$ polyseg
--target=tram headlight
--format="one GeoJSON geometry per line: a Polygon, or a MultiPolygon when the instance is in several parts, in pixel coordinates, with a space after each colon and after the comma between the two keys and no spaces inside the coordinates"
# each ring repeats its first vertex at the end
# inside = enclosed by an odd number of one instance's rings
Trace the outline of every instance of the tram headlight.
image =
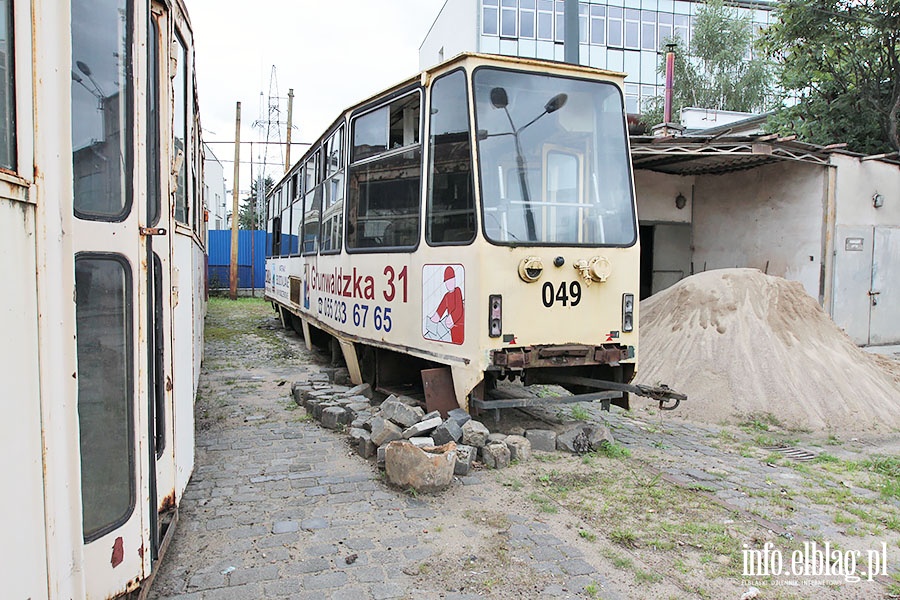
{"type": "Polygon", "coordinates": [[[500,337],[502,334],[502,296],[498,294],[489,296],[489,337],[500,337]]]}
{"type": "Polygon", "coordinates": [[[634,319],[633,315],[634,309],[634,294],[623,294],[622,305],[622,330],[625,332],[631,332],[634,328],[634,319]]]}

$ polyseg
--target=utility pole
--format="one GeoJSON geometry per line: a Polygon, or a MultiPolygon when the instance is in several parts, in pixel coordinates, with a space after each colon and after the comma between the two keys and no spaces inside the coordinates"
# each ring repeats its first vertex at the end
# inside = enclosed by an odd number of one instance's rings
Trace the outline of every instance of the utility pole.
{"type": "Polygon", "coordinates": [[[230,292],[229,296],[231,300],[236,300],[237,296],[238,274],[238,233],[239,211],[239,181],[240,159],[240,134],[241,112],[241,102],[236,102],[236,111],[235,146],[233,191],[231,237],[230,277],[230,292]]]}
{"type": "Polygon", "coordinates": [[[291,88],[288,93],[287,123],[286,140],[285,173],[289,171],[290,167],[291,144],[292,116],[293,93],[293,89],[291,88]]]}

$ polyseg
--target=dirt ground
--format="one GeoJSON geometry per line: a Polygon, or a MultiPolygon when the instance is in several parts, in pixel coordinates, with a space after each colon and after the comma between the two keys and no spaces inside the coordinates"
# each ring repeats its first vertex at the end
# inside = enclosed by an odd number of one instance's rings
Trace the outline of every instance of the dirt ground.
{"type": "MultiPolygon", "coordinates": [[[[497,471],[479,469],[476,486],[459,481],[437,496],[417,496],[438,515],[428,521],[427,534],[439,551],[403,567],[423,597],[536,597],[555,581],[553,571],[542,569],[541,548],[523,545],[525,523],[541,523],[547,535],[575,550],[601,577],[559,594],[584,598],[689,598],[738,599],[758,588],[757,598],[900,598],[900,435],[896,432],[864,439],[789,429],[762,412],[737,425],[695,425],[676,416],[664,415],[643,404],[632,412],[601,416],[595,406],[578,404],[543,415],[545,422],[512,410],[497,423],[483,419],[494,432],[529,423],[538,428],[605,419],[618,442],[601,452],[579,456],[560,453],[536,453],[532,459],[497,471]],[[830,568],[838,576],[746,575],[748,551],[768,547],[778,552],[787,568],[793,555],[812,542],[835,549],[830,568]],[[886,572],[872,581],[848,581],[849,564],[835,561],[860,551],[856,574],[866,571],[867,548],[886,551],[886,572]],[[687,479],[672,476],[686,465],[672,453],[677,449],[710,478],[687,479]],[[809,448],[812,459],[797,462],[780,451],[786,447],[809,448]]],[[[258,413],[306,423],[301,410],[289,401],[290,381],[265,381],[255,366],[328,365],[331,355],[309,353],[296,333],[282,329],[270,307],[260,300],[212,300],[207,319],[203,393],[196,406],[198,430],[234,425],[258,413]],[[280,401],[263,398],[239,411],[221,401],[223,390],[244,385],[283,389],[280,401]]],[[[371,463],[373,478],[381,481],[380,471],[371,463]]],[[[348,452],[348,461],[366,462],[348,452]]]]}

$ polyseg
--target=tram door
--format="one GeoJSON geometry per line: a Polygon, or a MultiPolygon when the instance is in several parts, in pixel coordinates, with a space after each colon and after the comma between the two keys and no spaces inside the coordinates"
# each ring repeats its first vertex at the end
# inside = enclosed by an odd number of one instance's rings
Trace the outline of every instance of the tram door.
{"type": "Polygon", "coordinates": [[[81,498],[80,512],[73,506],[72,518],[81,518],[83,533],[83,576],[87,598],[107,598],[133,588],[147,573],[153,549],[150,536],[155,474],[147,457],[154,452],[153,419],[149,378],[157,374],[147,366],[156,362],[150,324],[155,267],[151,232],[140,228],[149,226],[148,194],[144,193],[147,173],[146,140],[147,119],[144,84],[145,78],[136,76],[136,69],[148,61],[134,53],[145,46],[135,32],[147,30],[147,6],[137,0],[71,0],[72,54],[71,104],[77,353],[77,373],[81,498]]]}

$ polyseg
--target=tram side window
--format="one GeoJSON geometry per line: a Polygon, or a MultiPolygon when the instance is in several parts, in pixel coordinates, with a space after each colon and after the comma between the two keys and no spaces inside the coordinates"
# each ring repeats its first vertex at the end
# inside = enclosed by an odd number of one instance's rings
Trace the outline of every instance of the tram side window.
{"type": "Polygon", "coordinates": [[[319,233],[319,225],[322,197],[322,187],[319,182],[321,172],[319,162],[319,150],[317,149],[307,160],[304,167],[306,176],[303,216],[302,241],[302,255],[314,254],[318,251],[319,233]]]}
{"type": "Polygon", "coordinates": [[[73,0],[71,7],[72,47],[71,124],[72,135],[75,215],[82,219],[106,221],[120,221],[130,213],[131,185],[132,121],[130,111],[132,88],[131,21],[132,15],[126,0],[73,0]],[[123,14],[126,20],[124,27],[121,21],[123,14]]]}
{"type": "Polygon", "coordinates": [[[189,156],[189,150],[186,145],[187,137],[187,71],[185,43],[177,35],[176,51],[177,71],[173,82],[174,94],[174,120],[173,125],[175,157],[174,171],[177,169],[177,182],[175,198],[175,219],[183,223],[188,223],[187,186],[187,164],[189,156]]]}
{"type": "Polygon", "coordinates": [[[342,125],[327,141],[325,147],[325,169],[327,178],[324,184],[324,205],[322,210],[321,237],[321,252],[339,252],[342,246],[342,237],[344,194],[344,176],[342,154],[344,127],[342,125]]]}
{"type": "Polygon", "coordinates": [[[279,188],[276,193],[278,199],[278,203],[281,208],[281,215],[280,254],[284,256],[290,254],[291,250],[291,207],[286,192],[285,188],[279,188]]]}
{"type": "Polygon", "coordinates": [[[13,23],[12,2],[8,0],[0,0],[0,168],[16,170],[16,135],[15,104],[13,36],[13,23]]]}
{"type": "Polygon", "coordinates": [[[418,244],[419,232],[421,164],[420,123],[420,94],[415,92],[355,118],[352,127],[352,163],[348,170],[349,186],[347,201],[347,247],[353,249],[376,248],[413,248],[418,244]]]}
{"type": "Polygon", "coordinates": [[[281,241],[281,219],[280,212],[276,203],[276,195],[274,192],[269,196],[267,210],[268,214],[267,233],[267,256],[272,257],[276,257],[280,255],[281,241]]]}
{"type": "Polygon", "coordinates": [[[466,81],[465,73],[460,70],[440,78],[433,84],[431,97],[430,162],[426,217],[426,241],[432,245],[468,243],[474,240],[476,231],[474,189],[472,171],[466,81]]]}
{"type": "Polygon", "coordinates": [[[303,218],[303,201],[302,196],[298,197],[294,192],[290,205],[291,225],[290,245],[287,253],[294,255],[300,253],[300,243],[303,218]]]}

